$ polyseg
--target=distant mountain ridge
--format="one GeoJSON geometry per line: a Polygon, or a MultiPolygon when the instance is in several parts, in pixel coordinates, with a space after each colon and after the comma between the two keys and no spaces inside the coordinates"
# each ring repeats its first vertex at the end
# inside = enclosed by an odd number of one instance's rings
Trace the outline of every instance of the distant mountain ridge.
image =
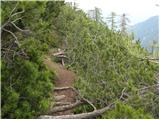
{"type": "Polygon", "coordinates": [[[129,32],[133,32],[134,34],[135,40],[136,40],[140,39],[142,47],[143,47],[149,50],[150,46],[154,39],[158,44],[159,36],[159,16],[154,16],[148,19],[143,22],[138,23],[134,25],[129,28],[129,32]]]}

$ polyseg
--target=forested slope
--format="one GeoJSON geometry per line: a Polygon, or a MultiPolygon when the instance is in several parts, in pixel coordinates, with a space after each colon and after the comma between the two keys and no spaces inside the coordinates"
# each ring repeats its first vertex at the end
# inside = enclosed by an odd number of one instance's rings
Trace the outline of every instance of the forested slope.
{"type": "MultiPolygon", "coordinates": [[[[159,113],[158,108],[159,104],[158,89],[158,64],[150,62],[150,61],[143,58],[149,55],[140,45],[139,43],[133,43],[131,37],[109,29],[104,23],[97,22],[88,18],[84,12],[75,8],[65,5],[64,2],[53,1],[39,2],[34,1],[30,2],[10,2],[3,1],[2,4],[1,32],[2,40],[2,47],[1,45],[2,54],[1,64],[2,74],[1,82],[2,90],[1,104],[2,110],[2,118],[33,118],[46,113],[51,104],[51,93],[54,88],[54,84],[53,83],[55,74],[47,69],[43,62],[44,55],[47,54],[50,49],[55,49],[59,48],[64,50],[68,58],[65,62],[66,68],[75,72],[77,80],[75,82],[75,88],[79,90],[82,96],[88,99],[98,110],[112,103],[116,103],[114,107],[96,118],[159,118],[159,113]]],[[[82,105],[74,109],[75,114],[92,111],[93,108],[89,105],[82,105]]]]}
{"type": "Polygon", "coordinates": [[[159,26],[158,28],[159,24],[159,16],[154,16],[150,18],[145,21],[144,21],[140,23],[138,23],[130,27],[129,30],[131,32],[133,32],[136,40],[140,39],[141,43],[142,46],[148,50],[150,50],[151,44],[153,40],[157,42],[155,43],[158,43],[159,37],[159,26]]]}

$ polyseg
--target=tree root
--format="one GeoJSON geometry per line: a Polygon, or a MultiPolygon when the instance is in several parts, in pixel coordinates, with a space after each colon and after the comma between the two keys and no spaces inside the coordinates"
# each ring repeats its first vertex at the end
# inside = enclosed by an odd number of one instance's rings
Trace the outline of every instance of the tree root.
{"type": "Polygon", "coordinates": [[[51,109],[50,110],[48,113],[49,114],[55,113],[68,110],[73,108],[83,103],[80,101],[78,101],[74,103],[69,105],[66,105],[55,107],[51,109]]]}

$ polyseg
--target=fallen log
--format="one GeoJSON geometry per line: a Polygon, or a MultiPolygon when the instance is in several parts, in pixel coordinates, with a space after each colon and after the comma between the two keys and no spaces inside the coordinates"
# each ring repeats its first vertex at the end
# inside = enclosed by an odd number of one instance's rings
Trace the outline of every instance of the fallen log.
{"type": "Polygon", "coordinates": [[[101,109],[93,111],[93,112],[84,113],[71,115],[65,115],[57,116],[43,115],[40,116],[39,119],[82,119],[93,118],[98,116],[102,114],[108,110],[114,107],[114,103],[111,104],[101,109]]]}

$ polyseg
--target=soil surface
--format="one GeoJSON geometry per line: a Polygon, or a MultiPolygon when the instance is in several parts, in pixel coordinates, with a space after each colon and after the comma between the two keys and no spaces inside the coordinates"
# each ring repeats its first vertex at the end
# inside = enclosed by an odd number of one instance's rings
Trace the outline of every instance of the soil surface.
{"type": "MultiPolygon", "coordinates": [[[[50,57],[45,57],[44,63],[45,63],[50,70],[55,72],[56,74],[56,80],[54,81],[55,85],[55,87],[68,87],[73,86],[73,85],[75,78],[75,74],[71,71],[70,71],[65,68],[60,63],[56,63],[52,61],[50,57]]],[[[55,101],[58,102],[65,102],[74,103],[76,101],[75,98],[76,94],[70,89],[66,89],[68,90],[64,90],[56,91],[52,94],[55,96],[66,96],[61,100],[55,101]]],[[[67,111],[59,112],[51,115],[68,115],[73,114],[72,110],[68,110],[67,111]]]]}

